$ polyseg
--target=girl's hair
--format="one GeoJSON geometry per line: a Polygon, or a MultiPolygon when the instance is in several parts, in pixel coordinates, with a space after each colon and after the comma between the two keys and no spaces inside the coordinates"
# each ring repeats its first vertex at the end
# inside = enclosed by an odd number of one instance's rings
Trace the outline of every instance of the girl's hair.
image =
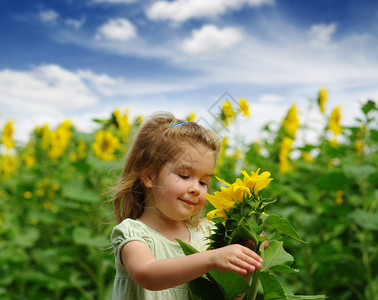
{"type": "MultiPolygon", "coordinates": [[[[147,170],[151,174],[158,174],[164,165],[171,160],[183,149],[182,147],[189,144],[194,147],[199,144],[204,145],[218,156],[220,149],[220,139],[214,132],[201,126],[194,122],[186,122],[183,120],[175,118],[171,113],[165,112],[158,112],[149,117],[141,126],[126,156],[125,164],[120,178],[118,181],[112,201],[114,202],[114,211],[118,224],[127,218],[136,219],[142,215],[145,205],[145,188],[140,176],[142,170],[147,170]],[[184,121],[186,123],[176,126],[171,126],[184,121]]],[[[201,211],[188,221],[191,225],[196,226],[201,215],[201,211]]]]}

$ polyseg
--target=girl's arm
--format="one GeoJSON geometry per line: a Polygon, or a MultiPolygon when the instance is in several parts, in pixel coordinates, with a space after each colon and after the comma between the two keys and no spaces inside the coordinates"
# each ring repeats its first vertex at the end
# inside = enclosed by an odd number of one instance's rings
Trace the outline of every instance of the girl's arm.
{"type": "Polygon", "coordinates": [[[230,271],[242,275],[261,267],[262,259],[253,251],[243,246],[236,244],[217,249],[197,253],[192,255],[160,260],[156,260],[148,246],[142,242],[138,241],[132,241],[127,243],[122,247],[121,254],[122,261],[128,273],[133,281],[144,288],[150,290],[160,290],[170,288],[190,281],[200,276],[213,269],[220,271],[230,271]]]}

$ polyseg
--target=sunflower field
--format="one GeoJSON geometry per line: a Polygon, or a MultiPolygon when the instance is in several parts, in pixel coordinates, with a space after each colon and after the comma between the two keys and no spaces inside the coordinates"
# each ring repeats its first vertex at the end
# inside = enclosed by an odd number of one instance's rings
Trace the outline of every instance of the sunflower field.
{"type": "MultiPolygon", "coordinates": [[[[9,120],[0,119],[0,150],[0,299],[110,299],[115,272],[114,259],[109,239],[115,220],[110,202],[111,190],[122,169],[124,156],[136,131],[143,120],[142,116],[130,120],[129,111],[115,110],[106,120],[96,120],[98,129],[90,133],[79,132],[68,119],[54,129],[46,125],[36,128],[26,143],[16,142],[13,137],[15,124],[9,120]]],[[[356,119],[354,124],[342,124],[342,108],[336,107],[329,116],[325,112],[327,92],[323,87],[312,102],[311,109],[321,110],[325,125],[316,143],[296,145],[298,130],[312,130],[312,123],[300,124],[298,116],[302,113],[293,105],[288,108],[285,118],[276,124],[268,123],[261,131],[262,139],[248,144],[237,134],[232,134],[227,128],[250,114],[248,102],[241,98],[238,107],[226,100],[222,105],[212,127],[223,137],[221,153],[214,174],[228,182],[233,182],[240,174],[240,169],[269,171],[274,179],[264,195],[278,200],[266,213],[278,213],[290,221],[307,244],[288,239],[284,245],[294,257],[294,267],[299,271],[294,275],[282,274],[283,284],[297,294],[326,294],[329,299],[352,300],[375,300],[378,294],[378,168],[378,156],[377,105],[372,99],[360,104],[362,119],[356,119]]],[[[213,189],[219,189],[219,183],[214,179],[213,189]]],[[[186,118],[190,121],[195,120],[195,115],[191,114],[186,118]]],[[[256,299],[263,299],[260,293],[256,299]]]]}

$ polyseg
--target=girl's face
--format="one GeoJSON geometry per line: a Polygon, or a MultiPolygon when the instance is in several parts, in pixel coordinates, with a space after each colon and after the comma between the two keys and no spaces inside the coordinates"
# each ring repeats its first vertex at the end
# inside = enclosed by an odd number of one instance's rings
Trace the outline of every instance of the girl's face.
{"type": "Polygon", "coordinates": [[[215,152],[202,145],[196,145],[195,147],[191,146],[187,146],[181,153],[168,163],[166,163],[158,175],[153,181],[153,192],[146,195],[147,197],[146,201],[147,207],[153,207],[162,217],[175,221],[182,221],[187,219],[200,210],[206,201],[205,194],[207,191],[207,186],[212,176],[215,163],[215,152]]]}

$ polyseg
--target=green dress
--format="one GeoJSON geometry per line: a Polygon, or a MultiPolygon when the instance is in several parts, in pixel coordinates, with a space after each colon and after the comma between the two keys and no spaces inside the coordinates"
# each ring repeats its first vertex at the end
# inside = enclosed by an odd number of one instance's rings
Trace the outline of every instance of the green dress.
{"type": "MultiPolygon", "coordinates": [[[[158,291],[153,291],[147,290],[136,284],[129,276],[121,261],[120,255],[122,247],[128,242],[133,241],[140,241],[146,244],[151,249],[152,253],[157,260],[176,257],[185,256],[179,244],[171,241],[139,220],[126,219],[121,223],[114,227],[111,237],[111,242],[114,249],[115,258],[116,274],[113,289],[113,300],[119,300],[123,299],[132,300],[181,300],[190,299],[189,292],[188,283],[183,284],[172,288],[158,291]]],[[[211,221],[202,221],[197,229],[187,224],[190,234],[190,244],[196,249],[200,251],[206,251],[208,241],[204,238],[210,235],[213,224],[211,221]]]]}

